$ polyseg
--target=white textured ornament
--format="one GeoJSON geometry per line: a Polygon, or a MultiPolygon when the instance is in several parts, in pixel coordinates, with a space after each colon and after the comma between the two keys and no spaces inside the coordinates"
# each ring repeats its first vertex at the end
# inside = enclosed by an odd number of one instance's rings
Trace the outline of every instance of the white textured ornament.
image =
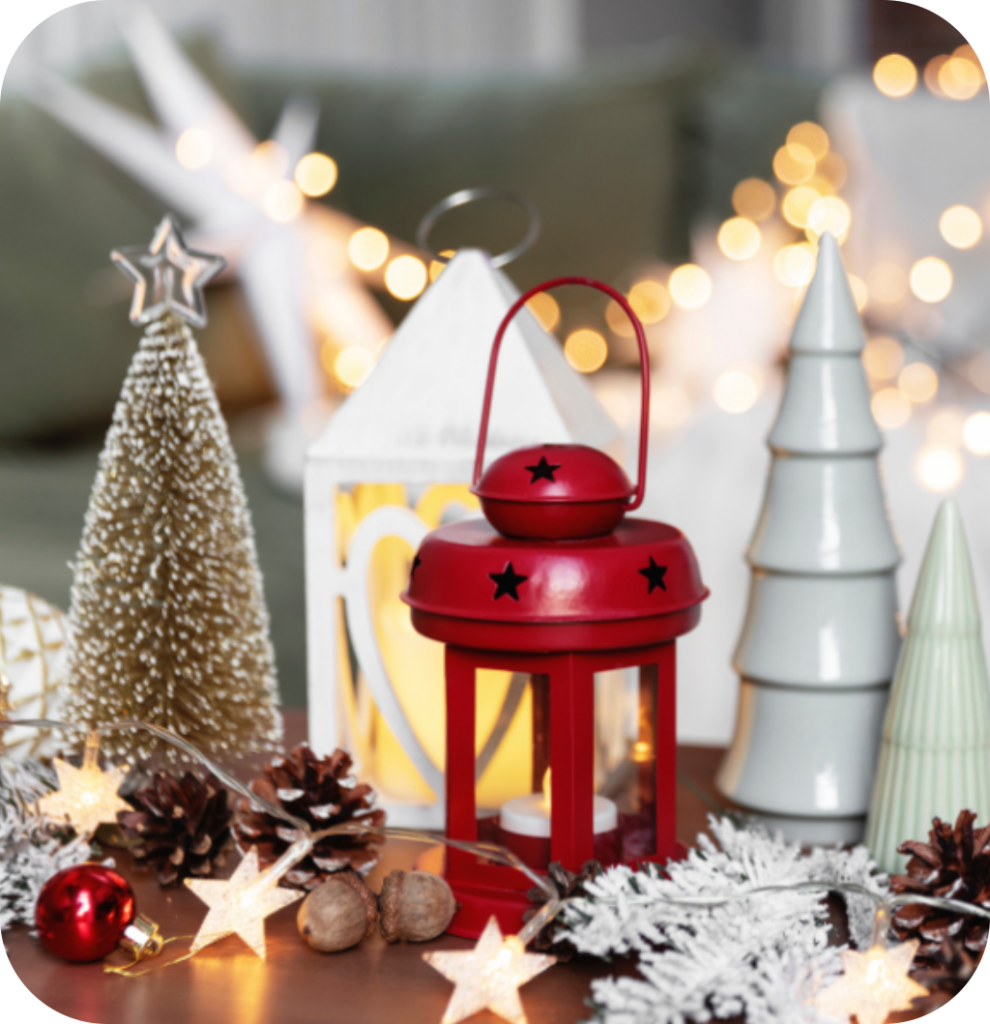
{"type": "Polygon", "coordinates": [[[896,852],[904,840],[925,840],[934,816],[953,822],[961,809],[973,810],[982,822],[990,815],[990,691],[973,570],[959,509],[952,499],[945,500],[937,513],[910,609],[906,638],[898,665],[885,725],[868,825],[867,844],[881,868],[891,872],[903,871],[908,858],[896,852]]]}
{"type": "MultiPolygon", "coordinates": [[[[58,718],[61,696],[60,689],[66,677],[67,618],[61,610],[40,598],[21,589],[0,585],[0,668],[9,683],[8,699],[11,716],[24,719],[58,718]]],[[[62,738],[48,730],[18,727],[5,730],[0,743],[5,758],[21,761],[28,757],[49,756],[60,744],[62,738]]]]}
{"type": "Polygon", "coordinates": [[[747,556],[753,576],[746,618],[733,663],[742,680],[734,740],[716,778],[721,791],[791,838],[810,843],[851,842],[862,837],[884,712],[899,645],[894,574],[900,559],[888,517],[876,458],[883,442],[870,410],[869,392],[860,355],[865,339],[836,240],[827,232],[820,240],[817,269],[792,334],[786,391],[769,442],[773,457],[764,503],[747,556]]]}

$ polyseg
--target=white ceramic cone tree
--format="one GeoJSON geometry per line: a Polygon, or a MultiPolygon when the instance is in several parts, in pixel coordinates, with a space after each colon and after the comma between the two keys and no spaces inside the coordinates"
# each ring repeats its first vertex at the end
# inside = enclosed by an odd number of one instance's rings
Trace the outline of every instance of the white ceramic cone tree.
{"type": "Polygon", "coordinates": [[[877,459],[882,441],[870,410],[870,396],[861,361],[864,336],[836,240],[828,233],[820,241],[817,269],[793,331],[786,390],[769,442],[773,457],[763,505],[747,558],[753,572],[748,610],[733,663],[742,681],[734,738],[717,778],[719,790],[793,839],[808,843],[857,841],[862,835],[871,792],[884,714],[899,647],[894,573],[899,561],[882,490],[877,459]]]}
{"type": "Polygon", "coordinates": [[[958,507],[950,498],[943,503],[935,520],[911,606],[907,630],[888,709],[867,831],[867,845],[882,871],[903,872],[908,857],[897,853],[897,847],[907,839],[925,840],[934,816],[953,822],[961,809],[973,810],[984,825],[990,815],[990,693],[976,589],[968,548],[958,507]]]}

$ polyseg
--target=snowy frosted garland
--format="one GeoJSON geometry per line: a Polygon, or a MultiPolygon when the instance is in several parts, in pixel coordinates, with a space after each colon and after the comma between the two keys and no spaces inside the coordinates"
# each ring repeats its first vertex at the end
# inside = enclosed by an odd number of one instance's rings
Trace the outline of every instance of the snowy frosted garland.
{"type": "Polygon", "coordinates": [[[24,763],[0,768],[0,929],[19,923],[33,924],[35,904],[41,888],[47,879],[60,870],[88,858],[90,854],[89,844],[81,838],[73,838],[36,813],[32,805],[37,799],[55,789],[55,774],[37,761],[29,760],[24,763]]]}
{"type": "MultiPolygon", "coordinates": [[[[619,865],[584,883],[585,895],[561,900],[553,884],[504,848],[490,844],[443,840],[446,844],[520,870],[546,894],[546,903],[515,937],[524,946],[559,914],[563,925],[557,937],[596,957],[637,952],[642,978],[609,978],[592,982],[597,1019],[608,1024],[687,1024],[746,1013],[748,1024],[819,1024],[837,1019],[821,1011],[814,997],[841,974],[840,949],[829,945],[827,910],[819,896],[832,891],[847,894],[850,932],[858,948],[883,948],[891,911],[900,906],[917,903],[990,919],[989,910],[956,900],[891,894],[864,850],[816,849],[809,855],[762,830],[736,828],[729,819],[710,817],[710,827],[718,845],[702,833],[685,860],[670,862],[662,869],[647,863],[635,870],[619,865]],[[758,914],[746,905],[756,897],[761,900],[758,914]]],[[[132,719],[99,726],[98,733],[133,727],[149,731],[199,761],[229,787],[298,831],[300,838],[265,875],[282,877],[324,835],[367,833],[436,844],[438,837],[415,831],[347,822],[316,833],[303,821],[258,796],[182,738],[161,727],[132,719]]],[[[82,727],[46,720],[17,721],[0,721],[0,729],[13,725],[77,729],[82,727]]],[[[49,780],[22,787],[38,795],[52,788],[49,780]]],[[[64,847],[64,858],[81,860],[78,848],[64,847]]]]}

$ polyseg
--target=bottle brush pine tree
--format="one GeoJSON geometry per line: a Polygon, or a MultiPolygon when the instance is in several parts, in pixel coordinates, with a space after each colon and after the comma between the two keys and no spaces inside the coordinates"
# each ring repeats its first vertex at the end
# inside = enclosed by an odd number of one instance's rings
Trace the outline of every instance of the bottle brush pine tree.
{"type": "MultiPolygon", "coordinates": [[[[115,251],[111,257],[136,284],[130,319],[147,327],[129,370],[100,459],[75,566],[71,601],[68,718],[91,727],[130,718],[168,727],[210,756],[232,757],[272,748],[282,736],[274,661],[250,514],[228,431],[188,322],[200,327],[206,322],[201,289],[222,267],[224,260],[189,251],[170,216],[164,219],[150,246],[115,251]]],[[[105,736],[105,749],[137,760],[156,756],[171,765],[183,760],[182,752],[141,730],[115,730],[105,736]]]]}

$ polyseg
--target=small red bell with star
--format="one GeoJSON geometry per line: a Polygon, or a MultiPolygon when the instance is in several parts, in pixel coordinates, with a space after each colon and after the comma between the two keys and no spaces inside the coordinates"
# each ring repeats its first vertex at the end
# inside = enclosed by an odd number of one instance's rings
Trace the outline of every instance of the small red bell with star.
{"type": "MultiPolygon", "coordinates": [[[[676,638],[697,626],[706,591],[691,545],[676,527],[626,515],[642,504],[645,487],[649,414],[649,363],[644,329],[623,295],[592,278],[570,277],[551,280],[524,293],[506,314],[493,343],[479,434],[473,486],[486,517],[442,526],[423,539],[403,599],[412,607],[412,624],[421,634],[446,644],[446,828],[449,839],[496,842],[513,850],[533,868],[544,871],[551,860],[576,873],[592,857],[605,864],[665,861],[684,852],[676,840],[676,638]],[[482,471],[499,348],[509,323],[533,295],[561,285],[587,285],[609,295],[630,317],[638,340],[643,378],[637,484],[606,454],[582,445],[539,445],[510,452],[482,471]],[[524,681],[530,700],[516,704],[531,714],[533,745],[528,790],[497,808],[479,808],[475,789],[481,773],[476,735],[477,670],[501,669],[524,681]],[[630,707],[615,707],[615,675],[624,671],[618,691],[635,694],[630,707]],[[611,740],[605,743],[596,719],[612,719],[611,740]],[[624,750],[615,755],[616,720],[624,750]],[[611,672],[612,688],[598,684],[611,672]]],[[[449,931],[476,938],[494,913],[505,931],[520,928],[530,883],[523,874],[448,847],[443,870],[461,905],[449,931]]]]}

